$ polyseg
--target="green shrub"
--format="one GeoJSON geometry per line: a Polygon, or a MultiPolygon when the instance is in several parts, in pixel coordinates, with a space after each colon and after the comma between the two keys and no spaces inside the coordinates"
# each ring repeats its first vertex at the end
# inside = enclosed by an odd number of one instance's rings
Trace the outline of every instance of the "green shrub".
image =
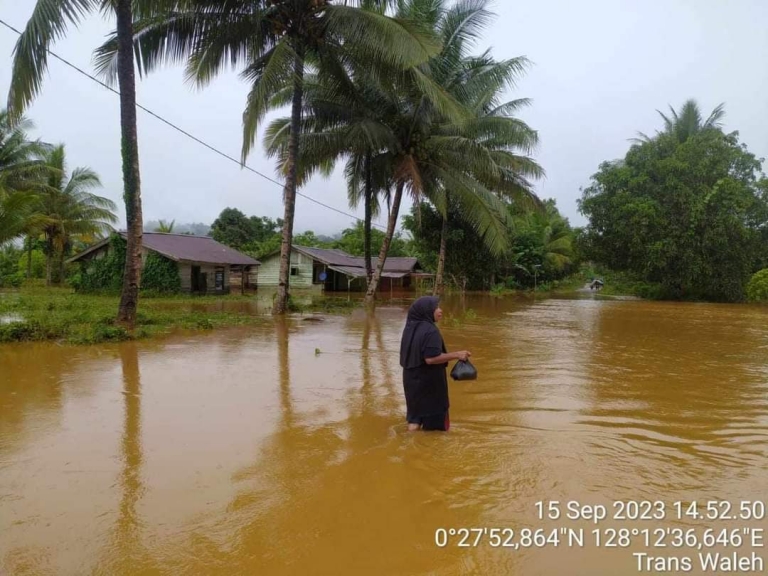
{"type": "Polygon", "coordinates": [[[768,267],[755,273],[751,278],[746,288],[747,300],[754,302],[768,302],[768,267]]]}
{"type": "MultiPolygon", "coordinates": [[[[79,271],[71,276],[69,282],[76,291],[86,293],[116,293],[120,291],[122,286],[126,253],[126,242],[121,236],[113,235],[110,240],[108,253],[106,257],[83,262],[79,271]]],[[[165,294],[181,292],[181,284],[177,264],[171,260],[155,253],[149,252],[143,267],[141,285],[143,291],[147,291],[153,294],[165,294]]]]}
{"type": "Polygon", "coordinates": [[[148,253],[142,274],[142,290],[150,290],[161,294],[176,293],[181,290],[181,282],[177,263],[156,253],[148,253]]]}
{"type": "Polygon", "coordinates": [[[76,291],[88,293],[99,292],[117,292],[121,289],[123,278],[126,249],[126,243],[124,239],[116,234],[110,238],[108,254],[103,258],[83,261],[79,272],[74,274],[70,280],[71,284],[76,291]]]}
{"type": "Polygon", "coordinates": [[[13,246],[9,245],[0,249],[0,287],[17,287],[24,278],[18,274],[17,263],[21,251],[13,246]]]}
{"type": "MultiPolygon", "coordinates": [[[[33,250],[32,255],[31,278],[41,279],[45,277],[46,261],[45,256],[41,250],[33,250]]],[[[26,278],[28,263],[28,256],[25,250],[19,257],[17,265],[18,273],[26,278]]]]}

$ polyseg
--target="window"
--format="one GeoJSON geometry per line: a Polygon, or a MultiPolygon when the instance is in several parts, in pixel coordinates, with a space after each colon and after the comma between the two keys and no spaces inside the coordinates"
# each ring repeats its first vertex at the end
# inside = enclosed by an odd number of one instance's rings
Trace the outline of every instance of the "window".
{"type": "Polygon", "coordinates": [[[291,266],[291,276],[298,276],[299,274],[299,267],[297,266],[291,266]]]}
{"type": "Polygon", "coordinates": [[[224,286],[224,268],[215,268],[215,290],[223,290],[224,286]]]}

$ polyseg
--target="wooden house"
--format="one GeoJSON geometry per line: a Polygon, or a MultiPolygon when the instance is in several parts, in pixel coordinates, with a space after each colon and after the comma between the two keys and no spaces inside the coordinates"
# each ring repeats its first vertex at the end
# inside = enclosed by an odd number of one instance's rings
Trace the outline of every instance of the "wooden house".
{"type": "MultiPolygon", "coordinates": [[[[366,274],[364,258],[351,255],[341,250],[306,247],[293,245],[291,255],[290,288],[323,291],[355,291],[364,290],[366,286],[366,274]]],[[[412,287],[413,278],[432,277],[423,273],[417,259],[410,257],[388,257],[385,262],[379,289],[385,291],[408,289],[412,287]]],[[[280,265],[280,252],[278,251],[263,258],[259,270],[258,287],[277,287],[280,265]]],[[[372,258],[372,264],[375,270],[379,258],[372,258]]]]}
{"type": "MultiPolygon", "coordinates": [[[[220,243],[209,237],[151,232],[143,232],[142,263],[146,262],[147,255],[151,252],[161,255],[177,264],[182,291],[187,293],[226,294],[231,290],[244,291],[255,287],[258,273],[259,261],[220,243]],[[232,280],[239,281],[239,285],[231,286],[232,280]]],[[[71,258],[68,262],[85,262],[105,257],[110,249],[109,237],[71,258]]],[[[126,237],[125,232],[119,232],[122,237],[126,237]]]]}

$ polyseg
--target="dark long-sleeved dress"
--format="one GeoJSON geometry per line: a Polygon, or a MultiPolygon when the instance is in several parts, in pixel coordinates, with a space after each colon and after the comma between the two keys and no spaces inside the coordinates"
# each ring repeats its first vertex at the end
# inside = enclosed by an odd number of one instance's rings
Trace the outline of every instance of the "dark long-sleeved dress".
{"type": "Polygon", "coordinates": [[[447,430],[449,426],[449,404],[448,385],[446,371],[447,363],[429,365],[422,359],[437,357],[446,350],[439,330],[433,325],[421,342],[421,364],[412,368],[403,368],[403,380],[407,411],[407,422],[421,424],[424,430],[447,430]]]}

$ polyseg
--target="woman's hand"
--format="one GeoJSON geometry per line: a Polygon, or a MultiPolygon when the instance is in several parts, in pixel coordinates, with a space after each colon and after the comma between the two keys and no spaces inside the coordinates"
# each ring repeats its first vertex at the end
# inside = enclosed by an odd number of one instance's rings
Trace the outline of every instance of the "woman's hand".
{"type": "Polygon", "coordinates": [[[467,361],[471,354],[469,351],[459,351],[455,352],[452,352],[440,354],[439,356],[428,358],[423,359],[427,365],[444,364],[452,360],[458,360],[467,361]]]}

